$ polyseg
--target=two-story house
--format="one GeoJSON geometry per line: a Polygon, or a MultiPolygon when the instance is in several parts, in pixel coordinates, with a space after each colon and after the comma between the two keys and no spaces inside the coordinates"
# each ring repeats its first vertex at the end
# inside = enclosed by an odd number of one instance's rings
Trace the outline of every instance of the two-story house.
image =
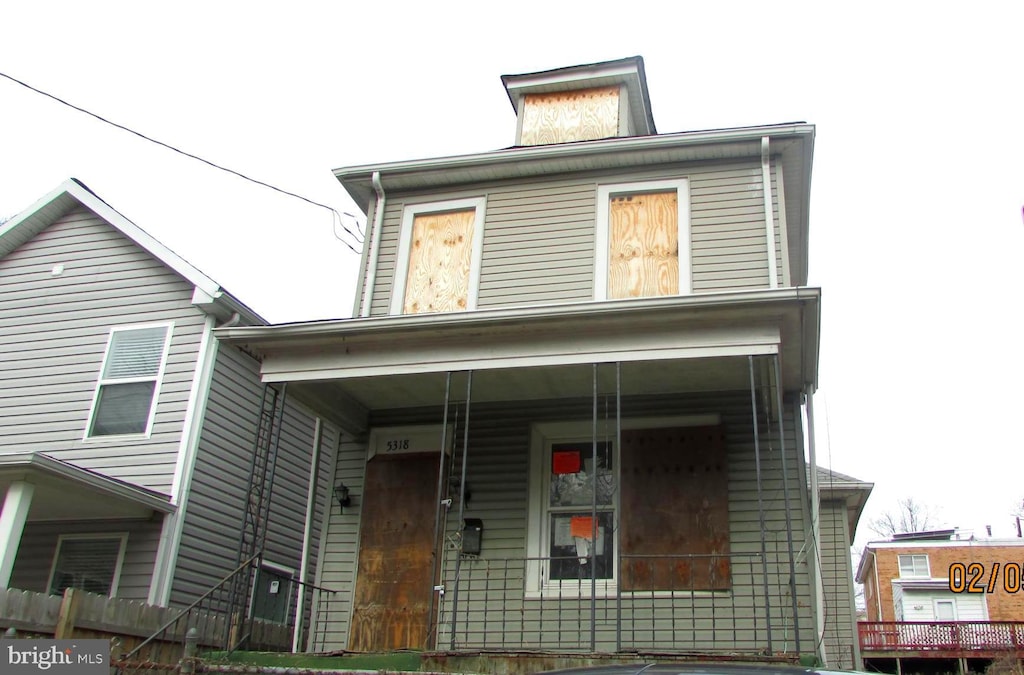
{"type": "MultiPolygon", "coordinates": [[[[807,478],[802,410],[817,386],[820,290],[806,286],[813,125],[799,123],[664,134],[656,132],[640,57],[502,78],[516,119],[514,147],[477,154],[337,169],[336,177],[367,215],[369,231],[353,319],[216,330],[218,337],[261,357],[263,382],[288,384],[288,392],[344,429],[333,482],[341,507],[331,514],[320,545],[319,583],[343,592],[318,618],[325,627],[314,648],[365,651],[396,649],[703,653],[794,658],[824,655],[822,574],[807,478]]],[[[851,536],[844,495],[830,491],[830,516],[851,536]]]]}
{"type": "Polygon", "coordinates": [[[188,605],[229,573],[259,542],[261,566],[251,601],[256,616],[281,623],[296,615],[296,582],[312,580],[332,458],[337,428],[260,383],[257,360],[237,347],[221,344],[212,333],[217,326],[265,324],[262,318],[73,178],[0,227],[0,495],[0,587],[58,595],[70,586],[111,597],[177,607],[188,605]],[[261,408],[277,416],[271,430],[277,455],[256,452],[261,408]]]}
{"type": "Polygon", "coordinates": [[[890,540],[871,542],[864,549],[855,579],[863,585],[867,617],[859,625],[860,642],[865,663],[880,672],[892,672],[917,666],[946,668],[947,672],[982,671],[995,657],[1024,650],[1024,594],[1021,587],[1021,567],[1024,563],[1024,539],[990,539],[960,538],[955,529],[894,535],[890,540]]]}

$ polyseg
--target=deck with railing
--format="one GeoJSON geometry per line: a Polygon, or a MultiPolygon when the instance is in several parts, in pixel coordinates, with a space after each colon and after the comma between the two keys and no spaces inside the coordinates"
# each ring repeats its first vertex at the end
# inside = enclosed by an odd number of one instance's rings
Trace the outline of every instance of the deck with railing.
{"type": "Polygon", "coordinates": [[[886,653],[897,655],[910,655],[915,653],[930,656],[975,656],[985,653],[1024,651],[1024,622],[959,622],[858,622],[858,629],[861,648],[865,656],[886,653]]]}

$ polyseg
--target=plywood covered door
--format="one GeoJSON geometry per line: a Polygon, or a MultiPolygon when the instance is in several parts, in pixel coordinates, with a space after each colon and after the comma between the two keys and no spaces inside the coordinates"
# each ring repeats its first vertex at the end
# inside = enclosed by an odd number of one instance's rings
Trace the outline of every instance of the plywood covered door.
{"type": "Polygon", "coordinates": [[[726,590],[731,586],[728,498],[728,468],[724,429],[719,426],[626,430],[622,432],[621,522],[622,586],[625,591],[663,591],[726,590]]]}
{"type": "Polygon", "coordinates": [[[365,652],[423,648],[429,624],[429,608],[432,590],[431,568],[436,500],[436,482],[439,458],[433,455],[376,456],[368,462],[362,507],[358,562],[349,650],[365,652]]]}

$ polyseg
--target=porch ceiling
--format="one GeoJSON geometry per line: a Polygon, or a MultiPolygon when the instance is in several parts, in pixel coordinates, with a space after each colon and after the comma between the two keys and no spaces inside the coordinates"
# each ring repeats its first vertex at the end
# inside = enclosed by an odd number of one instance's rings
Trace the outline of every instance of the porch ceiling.
{"type": "MultiPolygon", "coordinates": [[[[275,326],[217,329],[218,338],[240,346],[261,357],[264,382],[288,382],[290,395],[302,399],[315,410],[352,431],[361,430],[369,410],[437,405],[443,401],[446,372],[474,371],[473,401],[560,399],[592,394],[592,364],[622,363],[624,395],[744,389],[749,386],[748,355],[780,355],[784,390],[801,391],[816,384],[818,341],[818,289],[797,288],[522,308],[492,309],[448,314],[393,316],[275,326]]],[[[613,366],[601,367],[599,388],[603,393],[615,391],[613,366]]],[[[452,399],[464,398],[465,384],[458,384],[452,399]]]]}
{"type": "MultiPolygon", "coordinates": [[[[355,402],[369,410],[442,405],[445,396],[446,372],[434,372],[289,383],[289,393],[319,408],[338,400],[355,402]]],[[[746,358],[733,356],[707,359],[646,361],[623,363],[621,369],[621,392],[623,396],[745,389],[749,386],[749,366],[746,358]]],[[[593,368],[591,363],[473,371],[472,398],[473,402],[523,401],[590,397],[593,392],[593,368]]],[[[605,362],[598,367],[598,389],[601,394],[615,393],[615,364],[605,362]]],[[[451,400],[464,400],[466,396],[466,375],[461,373],[453,376],[451,400]]]]}

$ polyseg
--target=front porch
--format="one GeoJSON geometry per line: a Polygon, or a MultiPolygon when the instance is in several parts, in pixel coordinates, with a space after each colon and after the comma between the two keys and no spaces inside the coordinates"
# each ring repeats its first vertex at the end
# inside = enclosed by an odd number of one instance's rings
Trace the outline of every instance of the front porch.
{"type": "Polygon", "coordinates": [[[817,574],[802,433],[801,405],[816,376],[817,298],[787,291],[714,298],[660,298],[631,303],[592,303],[569,307],[393,317],[258,329],[226,329],[222,337],[262,356],[264,381],[287,383],[289,393],[348,431],[337,453],[334,483],[337,502],[326,524],[317,584],[341,591],[331,608],[314,607],[309,651],[383,651],[410,649],[455,653],[487,651],[630,654],[642,652],[792,659],[818,652],[814,581],[817,574]]]}

